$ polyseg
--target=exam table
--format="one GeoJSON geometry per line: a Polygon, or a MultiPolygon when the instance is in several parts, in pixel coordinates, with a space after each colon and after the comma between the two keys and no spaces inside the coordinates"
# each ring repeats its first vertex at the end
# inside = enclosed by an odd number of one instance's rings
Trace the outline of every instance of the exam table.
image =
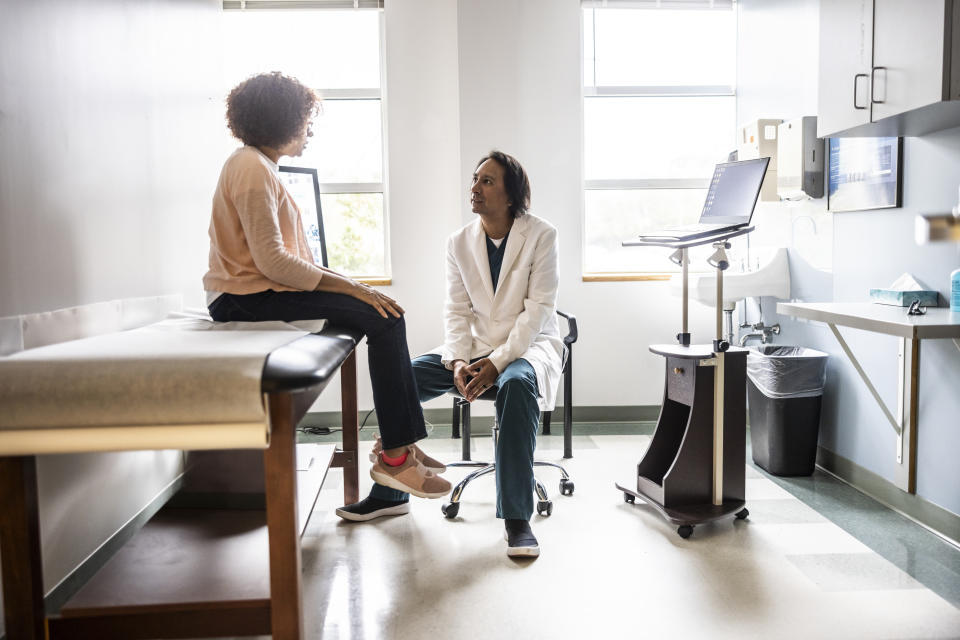
{"type": "Polygon", "coordinates": [[[358,501],[356,364],[354,350],[361,334],[329,325],[314,333],[282,323],[214,323],[193,318],[177,318],[135,329],[27,349],[0,360],[0,537],[6,638],[181,638],[271,634],[275,638],[303,638],[300,539],[328,466],[344,468],[344,503],[358,501]],[[255,457],[254,477],[262,471],[262,509],[163,508],[56,613],[45,614],[40,541],[36,456],[79,452],[165,449],[199,451],[232,450],[224,459],[255,457]],[[312,450],[306,467],[297,464],[296,425],[337,372],[341,371],[342,447],[312,450]]]}

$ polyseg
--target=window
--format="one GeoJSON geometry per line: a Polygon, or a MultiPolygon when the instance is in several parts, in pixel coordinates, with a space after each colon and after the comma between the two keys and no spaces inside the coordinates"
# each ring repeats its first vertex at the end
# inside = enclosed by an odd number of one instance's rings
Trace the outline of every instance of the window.
{"type": "Polygon", "coordinates": [[[698,219],[714,165],[725,160],[735,146],[736,15],[731,0],[697,0],[603,1],[583,0],[584,136],[584,274],[667,273],[676,270],[667,260],[668,250],[623,248],[622,240],[670,224],[694,223],[698,219]]]}
{"type": "MultiPolygon", "coordinates": [[[[361,279],[376,281],[390,278],[384,188],[383,118],[381,84],[381,11],[374,9],[333,9],[329,6],[354,6],[354,2],[319,2],[283,3],[300,7],[311,5],[316,8],[275,9],[267,2],[246,1],[246,10],[224,11],[224,69],[226,91],[255,73],[279,70],[316,89],[323,98],[322,113],[314,120],[312,137],[302,157],[281,159],[281,164],[317,169],[328,257],[331,268],[361,279]]],[[[224,9],[239,8],[240,2],[224,2],[224,9]]],[[[359,3],[376,7],[378,2],[359,3]]]]}

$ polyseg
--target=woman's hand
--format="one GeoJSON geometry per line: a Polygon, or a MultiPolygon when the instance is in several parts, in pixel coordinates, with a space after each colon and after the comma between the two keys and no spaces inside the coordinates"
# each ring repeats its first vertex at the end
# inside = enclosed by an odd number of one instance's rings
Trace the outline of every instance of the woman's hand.
{"type": "Polygon", "coordinates": [[[387,318],[388,313],[398,318],[405,313],[404,309],[393,299],[381,292],[366,284],[355,281],[353,281],[354,286],[349,294],[375,308],[382,317],[387,318]]]}
{"type": "Polygon", "coordinates": [[[366,303],[375,308],[383,318],[388,318],[388,313],[398,318],[405,313],[404,309],[393,299],[370,286],[324,268],[324,273],[314,291],[324,291],[349,295],[366,303]]]}
{"type": "MultiPolygon", "coordinates": [[[[469,365],[465,365],[462,369],[466,376],[473,377],[461,391],[465,398],[471,403],[475,400],[495,383],[498,376],[499,372],[495,365],[487,358],[483,358],[469,365]]],[[[455,382],[457,378],[457,372],[455,369],[455,382]]]]}

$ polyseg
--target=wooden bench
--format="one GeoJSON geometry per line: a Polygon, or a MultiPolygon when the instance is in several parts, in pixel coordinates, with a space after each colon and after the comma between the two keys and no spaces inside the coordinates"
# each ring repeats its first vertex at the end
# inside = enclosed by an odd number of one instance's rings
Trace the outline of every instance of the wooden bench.
{"type": "MultiPolygon", "coordinates": [[[[6,631],[8,640],[54,638],[180,638],[271,634],[276,639],[303,638],[300,537],[328,467],[343,467],[345,504],[358,501],[358,426],[355,347],[361,335],[329,326],[318,333],[308,334],[270,352],[260,381],[270,425],[269,446],[255,457],[262,458],[264,510],[164,508],[55,614],[45,615],[39,523],[36,455],[0,456],[0,544],[6,631]],[[297,473],[296,425],[339,369],[341,374],[342,442],[340,448],[311,451],[314,462],[310,469],[297,473]]],[[[175,448],[158,442],[154,449],[175,448]]]]}

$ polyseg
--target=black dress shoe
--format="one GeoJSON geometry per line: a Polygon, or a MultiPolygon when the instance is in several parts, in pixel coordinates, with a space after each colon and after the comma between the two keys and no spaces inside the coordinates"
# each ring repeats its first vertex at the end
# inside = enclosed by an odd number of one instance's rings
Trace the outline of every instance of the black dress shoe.
{"type": "Polygon", "coordinates": [[[505,519],[505,538],[508,544],[507,555],[511,557],[538,557],[540,552],[538,542],[532,531],[528,521],[519,519],[505,519]]]}
{"type": "Polygon", "coordinates": [[[335,509],[336,514],[341,518],[352,521],[368,521],[382,516],[407,514],[410,509],[409,501],[393,502],[369,496],[359,502],[335,509]]]}

